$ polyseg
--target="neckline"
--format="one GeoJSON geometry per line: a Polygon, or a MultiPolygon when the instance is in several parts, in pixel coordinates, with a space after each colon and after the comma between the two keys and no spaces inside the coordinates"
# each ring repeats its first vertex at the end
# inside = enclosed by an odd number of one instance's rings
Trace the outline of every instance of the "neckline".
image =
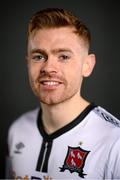
{"type": "Polygon", "coordinates": [[[38,113],[37,122],[38,129],[44,140],[48,142],[51,141],[56,138],[67,132],[73,128],[77,125],[88,115],[90,111],[94,109],[97,106],[93,103],[90,103],[75,119],[68,124],[61,128],[51,134],[47,134],[44,129],[41,117],[42,117],[42,112],[41,107],[38,113]]]}

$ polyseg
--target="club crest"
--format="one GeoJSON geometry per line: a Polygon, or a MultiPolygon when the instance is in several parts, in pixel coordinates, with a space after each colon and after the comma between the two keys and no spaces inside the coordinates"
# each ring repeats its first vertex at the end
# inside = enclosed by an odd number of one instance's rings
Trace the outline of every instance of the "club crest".
{"type": "Polygon", "coordinates": [[[84,178],[85,175],[88,175],[84,173],[83,169],[85,164],[85,161],[87,156],[90,151],[83,150],[82,148],[78,147],[72,147],[68,146],[68,151],[65,159],[64,164],[61,168],[60,166],[60,171],[62,172],[66,170],[69,170],[71,173],[76,172],[78,173],[80,177],[84,178]]]}

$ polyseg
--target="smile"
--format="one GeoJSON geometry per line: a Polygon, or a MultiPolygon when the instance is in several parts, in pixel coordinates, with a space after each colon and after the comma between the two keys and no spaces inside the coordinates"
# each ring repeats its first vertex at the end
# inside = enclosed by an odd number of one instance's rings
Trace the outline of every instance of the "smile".
{"type": "Polygon", "coordinates": [[[58,87],[63,83],[58,81],[52,80],[42,80],[40,81],[41,87],[41,88],[48,91],[49,90],[54,90],[58,88],[58,87]]]}
{"type": "Polygon", "coordinates": [[[55,86],[61,84],[60,82],[52,81],[42,81],[41,84],[51,86],[55,86]]]}

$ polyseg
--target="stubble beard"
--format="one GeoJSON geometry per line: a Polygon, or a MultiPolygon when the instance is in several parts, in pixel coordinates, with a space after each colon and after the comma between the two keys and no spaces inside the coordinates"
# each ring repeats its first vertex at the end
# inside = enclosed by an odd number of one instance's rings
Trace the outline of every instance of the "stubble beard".
{"type": "Polygon", "coordinates": [[[34,84],[31,84],[31,85],[33,92],[37,98],[39,102],[47,105],[57,105],[65,102],[70,100],[71,99],[78,93],[78,89],[77,88],[75,89],[71,87],[67,88],[67,86],[64,87],[64,89],[62,89],[62,92],[60,91],[61,92],[57,91],[59,92],[54,92],[54,90],[50,92],[49,91],[45,92],[41,92],[39,85],[40,87],[39,83],[36,87],[34,84]]]}
{"type": "MultiPolygon", "coordinates": [[[[30,79],[30,84],[33,92],[37,98],[39,102],[47,105],[56,105],[62,103],[71,99],[72,99],[78,92],[80,96],[80,92],[77,91],[79,91],[79,87],[75,86],[77,87],[75,88],[74,84],[71,83],[71,85],[67,83],[67,81],[62,77],[57,77],[58,79],[59,80],[63,82],[62,87],[63,85],[62,89],[58,87],[58,90],[54,89],[56,90],[46,91],[44,93],[44,91],[40,89],[40,76],[35,80],[33,80],[31,76],[30,79]]],[[[56,76],[52,76],[49,74],[48,73],[46,77],[53,78],[56,76]]]]}

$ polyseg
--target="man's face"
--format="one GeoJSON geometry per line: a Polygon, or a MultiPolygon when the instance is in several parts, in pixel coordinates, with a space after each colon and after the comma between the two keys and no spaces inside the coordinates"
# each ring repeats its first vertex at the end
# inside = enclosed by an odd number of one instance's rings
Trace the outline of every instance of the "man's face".
{"type": "Polygon", "coordinates": [[[29,78],[32,89],[35,94],[39,99],[40,102],[50,105],[58,104],[71,99],[75,97],[80,97],[80,92],[82,80],[84,76],[88,76],[91,71],[86,73],[89,68],[89,59],[88,51],[83,42],[83,40],[78,37],[78,35],[73,32],[74,28],[66,27],[64,28],[54,28],[38,30],[38,31],[30,36],[28,42],[28,64],[29,78]]]}

